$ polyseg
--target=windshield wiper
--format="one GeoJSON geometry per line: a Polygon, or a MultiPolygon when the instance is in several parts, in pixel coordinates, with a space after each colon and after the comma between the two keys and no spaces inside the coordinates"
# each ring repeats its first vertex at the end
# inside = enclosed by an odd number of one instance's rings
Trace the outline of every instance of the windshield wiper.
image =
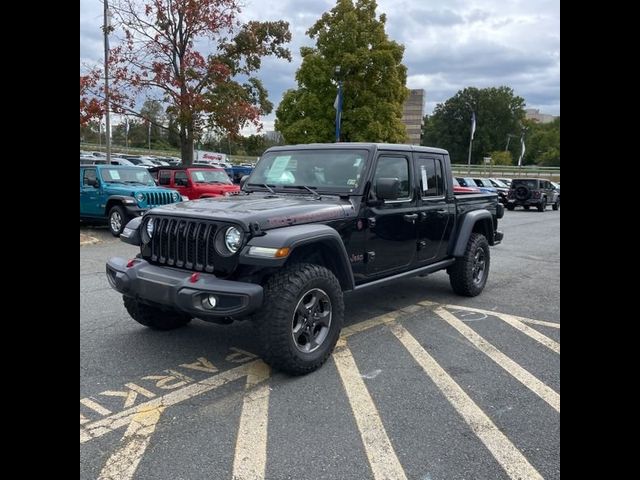
{"type": "Polygon", "coordinates": [[[251,183],[247,185],[250,186],[260,186],[266,188],[270,193],[274,194],[276,193],[268,184],[264,183],[251,183]]]}
{"type": "Polygon", "coordinates": [[[144,182],[136,181],[126,181],[123,183],[130,184],[138,184],[147,186],[148,184],[144,182]]]}
{"type": "Polygon", "coordinates": [[[307,190],[311,193],[317,198],[321,198],[321,195],[315,191],[311,188],[305,185],[295,185],[291,186],[286,186],[286,188],[296,188],[300,189],[303,188],[307,190]]]}

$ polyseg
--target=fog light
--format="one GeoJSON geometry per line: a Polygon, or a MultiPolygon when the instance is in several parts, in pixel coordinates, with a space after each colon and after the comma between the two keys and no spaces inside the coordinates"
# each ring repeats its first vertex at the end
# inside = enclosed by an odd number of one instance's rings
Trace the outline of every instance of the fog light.
{"type": "Polygon", "coordinates": [[[216,296],[212,295],[207,295],[209,296],[204,297],[202,301],[202,304],[204,308],[210,309],[214,309],[217,303],[217,299],[216,296]]]}

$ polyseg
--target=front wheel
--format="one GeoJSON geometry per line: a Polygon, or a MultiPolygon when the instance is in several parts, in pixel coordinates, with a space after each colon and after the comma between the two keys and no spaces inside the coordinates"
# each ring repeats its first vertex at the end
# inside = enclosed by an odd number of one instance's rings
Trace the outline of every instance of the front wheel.
{"type": "Polygon", "coordinates": [[[335,347],[343,324],[344,310],[343,294],[339,282],[332,272],[321,266],[301,263],[292,265],[276,273],[269,279],[264,287],[264,303],[255,320],[258,324],[263,341],[264,361],[276,369],[292,375],[302,375],[318,369],[327,359],[335,347]]]}
{"type": "Polygon", "coordinates": [[[123,208],[119,205],[115,205],[110,209],[108,218],[109,222],[109,228],[112,234],[117,237],[122,233],[127,222],[127,218],[123,208]]]}
{"type": "Polygon", "coordinates": [[[559,197],[553,205],[552,204],[552,209],[556,211],[559,209],[560,204],[560,200],[559,197]]]}
{"type": "Polygon", "coordinates": [[[455,293],[460,295],[472,297],[481,293],[485,286],[488,277],[490,264],[490,254],[488,241],[482,234],[476,233],[472,233],[469,239],[464,255],[456,260],[454,264],[450,267],[450,283],[455,293]]]}

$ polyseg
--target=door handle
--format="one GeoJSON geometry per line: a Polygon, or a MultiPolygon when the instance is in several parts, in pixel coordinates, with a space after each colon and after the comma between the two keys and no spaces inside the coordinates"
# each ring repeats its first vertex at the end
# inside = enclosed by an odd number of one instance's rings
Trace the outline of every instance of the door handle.
{"type": "Polygon", "coordinates": [[[416,214],[407,214],[403,216],[404,220],[411,223],[415,223],[415,221],[418,217],[418,216],[417,212],[416,214]]]}

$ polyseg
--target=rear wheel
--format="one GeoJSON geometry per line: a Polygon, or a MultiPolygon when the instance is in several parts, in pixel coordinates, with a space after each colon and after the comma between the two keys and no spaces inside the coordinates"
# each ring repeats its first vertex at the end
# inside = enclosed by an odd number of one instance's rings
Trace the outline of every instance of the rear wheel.
{"type": "Polygon", "coordinates": [[[255,319],[260,329],[263,342],[265,362],[274,368],[293,375],[301,375],[314,371],[325,362],[335,347],[343,323],[344,309],[343,295],[339,282],[332,272],[321,266],[303,263],[292,265],[276,273],[269,279],[264,287],[264,301],[263,306],[255,319]]]}
{"type": "Polygon", "coordinates": [[[546,209],[547,202],[545,197],[537,207],[539,212],[544,212],[546,209]]]}
{"type": "Polygon", "coordinates": [[[511,204],[507,204],[506,207],[508,210],[513,211],[515,209],[515,205],[511,204]]]}
{"type": "Polygon", "coordinates": [[[127,296],[123,296],[124,305],[131,317],[137,322],[152,329],[161,330],[172,330],[183,326],[191,321],[191,317],[185,314],[170,310],[165,310],[144,304],[132,297],[127,296]]]}
{"type": "Polygon", "coordinates": [[[482,234],[476,233],[472,233],[469,239],[464,255],[456,260],[456,262],[449,269],[450,283],[454,292],[460,295],[472,297],[481,293],[485,286],[488,277],[490,264],[490,254],[488,241],[482,234]]]}
{"type": "Polygon", "coordinates": [[[525,205],[522,207],[526,210],[529,210],[530,208],[530,206],[529,205],[525,205]]]}
{"type": "Polygon", "coordinates": [[[110,209],[108,218],[109,222],[109,228],[112,234],[117,237],[122,233],[126,224],[128,219],[123,208],[119,205],[115,205],[110,209]]]}

